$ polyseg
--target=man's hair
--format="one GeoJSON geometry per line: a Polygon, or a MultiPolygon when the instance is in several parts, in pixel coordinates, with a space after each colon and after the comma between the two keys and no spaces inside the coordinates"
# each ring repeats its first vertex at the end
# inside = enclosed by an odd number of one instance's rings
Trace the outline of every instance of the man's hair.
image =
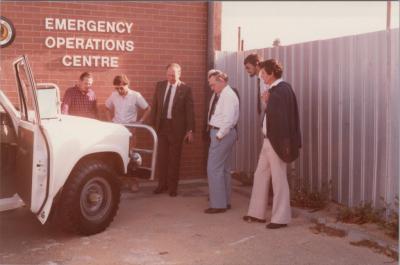
{"type": "Polygon", "coordinates": [[[244,65],[249,64],[253,65],[254,66],[258,66],[261,61],[261,59],[259,55],[255,53],[253,53],[249,55],[245,58],[244,63],[244,65]]]}
{"type": "Polygon", "coordinates": [[[271,75],[272,73],[276,78],[280,78],[282,77],[283,69],[282,65],[276,60],[274,59],[269,59],[260,63],[260,68],[265,70],[267,74],[271,75]]]}
{"type": "Polygon", "coordinates": [[[228,82],[229,79],[227,74],[219,70],[215,69],[212,69],[208,71],[208,79],[209,79],[214,76],[216,77],[216,80],[221,81],[228,82]]]}
{"type": "Polygon", "coordinates": [[[127,76],[123,74],[115,76],[114,80],[113,81],[113,85],[120,85],[122,86],[129,85],[130,82],[127,76]]]}
{"type": "Polygon", "coordinates": [[[174,69],[178,70],[178,72],[181,72],[181,66],[177,63],[171,63],[167,65],[166,69],[168,70],[170,68],[176,68],[174,69]]]}
{"type": "Polygon", "coordinates": [[[88,72],[84,72],[80,75],[79,79],[82,81],[86,78],[93,78],[93,77],[92,73],[88,72]]]}

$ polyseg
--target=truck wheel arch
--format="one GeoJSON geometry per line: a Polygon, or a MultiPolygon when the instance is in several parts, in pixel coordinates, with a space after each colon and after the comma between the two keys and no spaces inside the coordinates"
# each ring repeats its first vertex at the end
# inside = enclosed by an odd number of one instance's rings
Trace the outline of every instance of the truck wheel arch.
{"type": "MultiPolygon", "coordinates": [[[[123,160],[121,156],[118,153],[114,152],[100,152],[98,153],[93,153],[85,156],[79,159],[79,160],[72,169],[71,172],[73,172],[76,167],[88,160],[93,160],[102,161],[111,166],[119,176],[125,174],[125,170],[123,160]]],[[[68,178],[69,179],[70,175],[68,178]]]]}

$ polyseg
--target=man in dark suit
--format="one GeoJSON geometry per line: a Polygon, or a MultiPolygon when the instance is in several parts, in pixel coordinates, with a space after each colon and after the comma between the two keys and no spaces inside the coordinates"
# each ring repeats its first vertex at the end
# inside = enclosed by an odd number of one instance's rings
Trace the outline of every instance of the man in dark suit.
{"type": "Polygon", "coordinates": [[[157,132],[158,138],[158,145],[157,166],[156,170],[158,178],[158,186],[154,191],[155,195],[161,193],[168,191],[171,197],[177,196],[177,189],[179,178],[179,170],[182,146],[183,142],[191,143],[193,141],[194,125],[194,115],[193,100],[191,88],[180,80],[181,72],[181,66],[175,63],[167,65],[166,80],[157,83],[153,99],[151,116],[150,117],[150,122],[157,132]]]}

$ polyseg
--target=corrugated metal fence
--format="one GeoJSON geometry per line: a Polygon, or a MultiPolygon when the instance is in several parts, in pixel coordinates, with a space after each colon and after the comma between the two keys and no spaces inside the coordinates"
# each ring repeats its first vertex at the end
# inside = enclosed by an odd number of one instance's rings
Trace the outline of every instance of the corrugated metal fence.
{"type": "Polygon", "coordinates": [[[353,206],[361,202],[372,202],[374,206],[382,206],[383,200],[392,204],[398,193],[400,169],[399,112],[400,97],[399,80],[400,73],[399,64],[399,29],[394,29],[389,32],[385,31],[279,47],[239,52],[216,52],[215,67],[228,73],[231,85],[239,90],[241,101],[241,108],[239,128],[239,140],[236,145],[234,159],[234,169],[251,173],[255,170],[261,143],[259,119],[256,109],[256,78],[250,78],[245,71],[243,63],[245,57],[252,52],[260,54],[264,59],[275,58],[283,64],[284,70],[283,78],[292,84],[298,100],[302,133],[303,146],[300,157],[292,166],[300,177],[314,190],[321,189],[324,184],[331,183],[332,199],[346,205],[353,206]]]}

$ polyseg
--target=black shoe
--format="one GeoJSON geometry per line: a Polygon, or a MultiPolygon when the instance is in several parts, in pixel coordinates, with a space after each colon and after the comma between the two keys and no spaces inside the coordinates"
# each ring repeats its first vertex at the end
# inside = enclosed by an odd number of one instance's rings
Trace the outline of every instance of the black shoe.
{"type": "Polygon", "coordinates": [[[230,210],[231,208],[231,204],[227,204],[227,209],[230,210]]]}
{"type": "Polygon", "coordinates": [[[221,213],[226,212],[227,209],[225,208],[209,208],[205,210],[204,209],[204,213],[210,214],[221,213]]]}
{"type": "Polygon", "coordinates": [[[166,189],[168,188],[162,187],[158,187],[152,192],[155,194],[160,194],[168,190],[166,189]]]}
{"type": "Polygon", "coordinates": [[[176,197],[177,196],[177,192],[175,191],[171,191],[170,193],[169,191],[169,196],[172,197],[176,197]]]}
{"type": "Polygon", "coordinates": [[[278,229],[284,227],[288,226],[286,225],[288,224],[281,224],[273,223],[269,223],[266,227],[266,228],[271,229],[278,229]]]}
{"type": "Polygon", "coordinates": [[[261,219],[246,215],[247,216],[243,216],[243,220],[250,223],[252,222],[265,223],[266,223],[266,220],[265,219],[261,219]]]}

